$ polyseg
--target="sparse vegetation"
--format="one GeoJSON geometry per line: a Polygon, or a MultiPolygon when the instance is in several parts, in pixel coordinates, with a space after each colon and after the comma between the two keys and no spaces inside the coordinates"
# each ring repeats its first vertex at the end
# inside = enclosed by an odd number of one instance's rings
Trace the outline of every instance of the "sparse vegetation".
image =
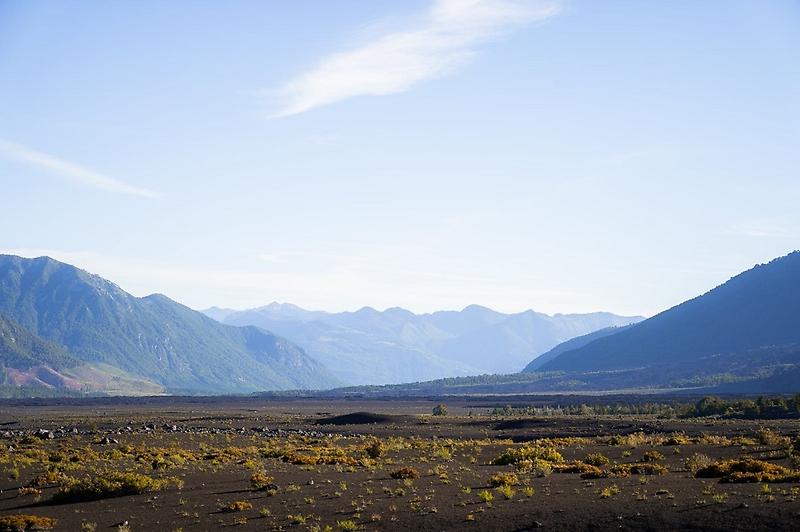
{"type": "Polygon", "coordinates": [[[718,462],[697,470],[694,475],[698,478],[720,478],[721,482],[737,483],[746,482],[770,482],[774,483],[785,482],[800,482],[800,472],[775,464],[761,460],[753,459],[736,459],[718,462]]]}
{"type": "Polygon", "coordinates": [[[18,514],[0,516],[0,532],[19,532],[41,530],[49,530],[54,529],[57,523],[56,519],[36,515],[18,514]]]}
{"type": "Polygon", "coordinates": [[[53,501],[58,503],[84,501],[125,496],[160,491],[169,487],[181,487],[183,482],[175,477],[155,478],[132,472],[122,472],[107,469],[78,478],[72,477],[65,477],[60,488],[53,496],[53,501]]]}
{"type": "MultiPolygon", "coordinates": [[[[406,425],[426,437],[411,435],[376,436],[365,425],[364,434],[330,435],[315,432],[263,436],[239,427],[238,420],[219,434],[160,434],[150,429],[143,438],[114,434],[117,444],[103,444],[96,431],[84,438],[41,439],[28,436],[10,438],[6,446],[0,446],[0,467],[19,471],[19,480],[12,482],[9,500],[19,504],[32,503],[42,496],[69,502],[142,494],[139,500],[174,512],[174,520],[165,530],[243,525],[280,529],[294,526],[311,530],[333,530],[351,526],[360,529],[413,525],[413,516],[444,513],[450,502],[476,521],[483,521],[485,511],[497,518],[523,511],[522,501],[560,506],[564,493],[577,502],[618,497],[621,493],[641,503],[724,505],[726,510],[754,502],[800,502],[800,489],[790,484],[800,479],[791,461],[796,458],[795,440],[786,438],[784,423],[762,423],[763,430],[744,431],[733,422],[703,422],[705,433],[699,433],[694,425],[671,421],[670,430],[536,439],[519,444],[473,428],[456,425],[449,417],[435,423],[406,425]],[[196,483],[197,478],[217,478],[221,471],[233,476],[232,493],[251,494],[233,502],[196,483]],[[723,491],[714,489],[720,481],[772,483],[771,491],[723,491]],[[170,493],[183,479],[192,479],[192,491],[170,493]],[[226,514],[210,522],[203,505],[226,514]],[[471,431],[474,436],[452,436],[451,427],[471,431]],[[672,449],[683,449],[686,457],[673,455],[672,449]],[[536,479],[552,474],[545,482],[536,479]],[[286,482],[278,487],[276,477],[286,482]]],[[[514,420],[503,430],[514,436],[531,434],[524,421],[514,420]]],[[[58,524],[61,528],[91,530],[79,515],[58,524]]],[[[598,426],[629,426],[628,420],[598,420],[598,426]]]]}

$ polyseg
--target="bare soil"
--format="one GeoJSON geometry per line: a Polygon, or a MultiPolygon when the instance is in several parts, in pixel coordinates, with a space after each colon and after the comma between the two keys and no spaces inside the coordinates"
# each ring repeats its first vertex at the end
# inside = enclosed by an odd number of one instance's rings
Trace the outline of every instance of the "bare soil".
{"type": "Polygon", "coordinates": [[[491,405],[461,400],[447,401],[449,416],[430,416],[435,401],[177,399],[147,401],[47,401],[0,404],[0,515],[33,514],[57,519],[56,530],[126,529],[135,531],[214,530],[230,527],[243,530],[347,530],[532,530],[800,530],[800,483],[724,483],[716,478],[696,478],[687,468],[687,459],[699,454],[713,461],[752,458],[795,469],[799,466],[788,445],[798,436],[798,422],[700,419],[658,419],[648,416],[529,418],[490,417],[487,413],[491,405]],[[646,452],[657,451],[655,462],[667,468],[666,474],[617,476],[589,479],[575,473],[520,468],[490,463],[507,450],[533,445],[544,438],[569,462],[600,453],[610,461],[600,468],[643,462],[646,452]],[[138,494],[56,504],[51,498],[69,483],[55,474],[46,482],[41,480],[49,470],[74,478],[103,475],[110,470],[132,472],[158,479],[172,477],[183,484],[138,494]],[[515,473],[516,481],[504,492],[489,484],[497,473],[515,473]],[[256,472],[272,477],[270,488],[256,487],[250,480],[256,472]],[[404,467],[416,470],[419,478],[395,479],[391,474],[404,467]],[[250,504],[237,511],[223,510],[236,500],[250,504]]]}

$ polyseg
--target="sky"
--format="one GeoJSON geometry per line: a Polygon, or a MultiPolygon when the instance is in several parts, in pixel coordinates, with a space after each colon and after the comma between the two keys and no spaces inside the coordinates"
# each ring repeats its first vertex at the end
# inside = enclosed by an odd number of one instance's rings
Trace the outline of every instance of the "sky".
{"type": "Polygon", "coordinates": [[[558,1],[476,0],[126,1],[0,0],[0,252],[29,256],[49,255],[108,278],[135,295],[162,293],[188,306],[246,308],[278,301],[332,311],[401,306],[419,312],[481,304],[503,311],[656,313],[713,288],[739,272],[800,247],[800,3],[793,0],[558,1]]]}

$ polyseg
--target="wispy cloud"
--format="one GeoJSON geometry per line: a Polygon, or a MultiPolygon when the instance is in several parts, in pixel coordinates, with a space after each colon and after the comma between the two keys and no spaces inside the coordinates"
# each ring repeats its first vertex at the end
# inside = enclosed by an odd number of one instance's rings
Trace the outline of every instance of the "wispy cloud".
{"type": "Polygon", "coordinates": [[[291,80],[282,87],[266,94],[274,99],[277,110],[273,113],[274,117],[293,115],[356,96],[369,95],[386,95],[406,91],[418,83],[444,75],[467,63],[474,54],[476,46],[515,28],[554,16],[560,10],[557,1],[517,0],[435,0],[430,8],[412,28],[383,35],[357,48],[327,56],[309,71],[291,80]]]}
{"type": "Polygon", "coordinates": [[[781,220],[774,218],[766,218],[762,219],[744,220],[732,224],[729,229],[729,232],[736,235],[757,238],[773,238],[790,236],[791,232],[781,220]]]}
{"type": "Polygon", "coordinates": [[[5,159],[24,163],[48,171],[75,182],[87,186],[116,193],[152,198],[159,197],[157,193],[151,190],[134,186],[117,179],[110,177],[85,167],[36,150],[21,144],[0,139],[0,157],[5,159]]]}

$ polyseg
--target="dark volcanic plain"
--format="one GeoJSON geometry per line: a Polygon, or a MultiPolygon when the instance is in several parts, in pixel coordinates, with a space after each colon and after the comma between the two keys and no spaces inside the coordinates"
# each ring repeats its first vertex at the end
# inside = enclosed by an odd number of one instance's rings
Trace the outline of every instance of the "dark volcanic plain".
{"type": "MultiPolygon", "coordinates": [[[[489,415],[510,400],[480,398],[432,400],[153,398],[127,399],[4,401],[0,407],[0,516],[22,514],[56,518],[55,530],[215,530],[230,527],[243,530],[530,530],[797,530],[800,526],[800,481],[726,483],[722,477],[696,478],[693,470],[726,460],[758,460],[793,470],[798,467],[789,450],[799,433],[797,420],[659,419],[654,416],[551,416],[489,415]],[[113,472],[133,473],[133,485],[121,487],[113,472]],[[449,408],[447,416],[431,416],[432,408],[441,401],[449,408]]],[[[541,398],[514,399],[514,405],[541,404],[541,398]]]]}

